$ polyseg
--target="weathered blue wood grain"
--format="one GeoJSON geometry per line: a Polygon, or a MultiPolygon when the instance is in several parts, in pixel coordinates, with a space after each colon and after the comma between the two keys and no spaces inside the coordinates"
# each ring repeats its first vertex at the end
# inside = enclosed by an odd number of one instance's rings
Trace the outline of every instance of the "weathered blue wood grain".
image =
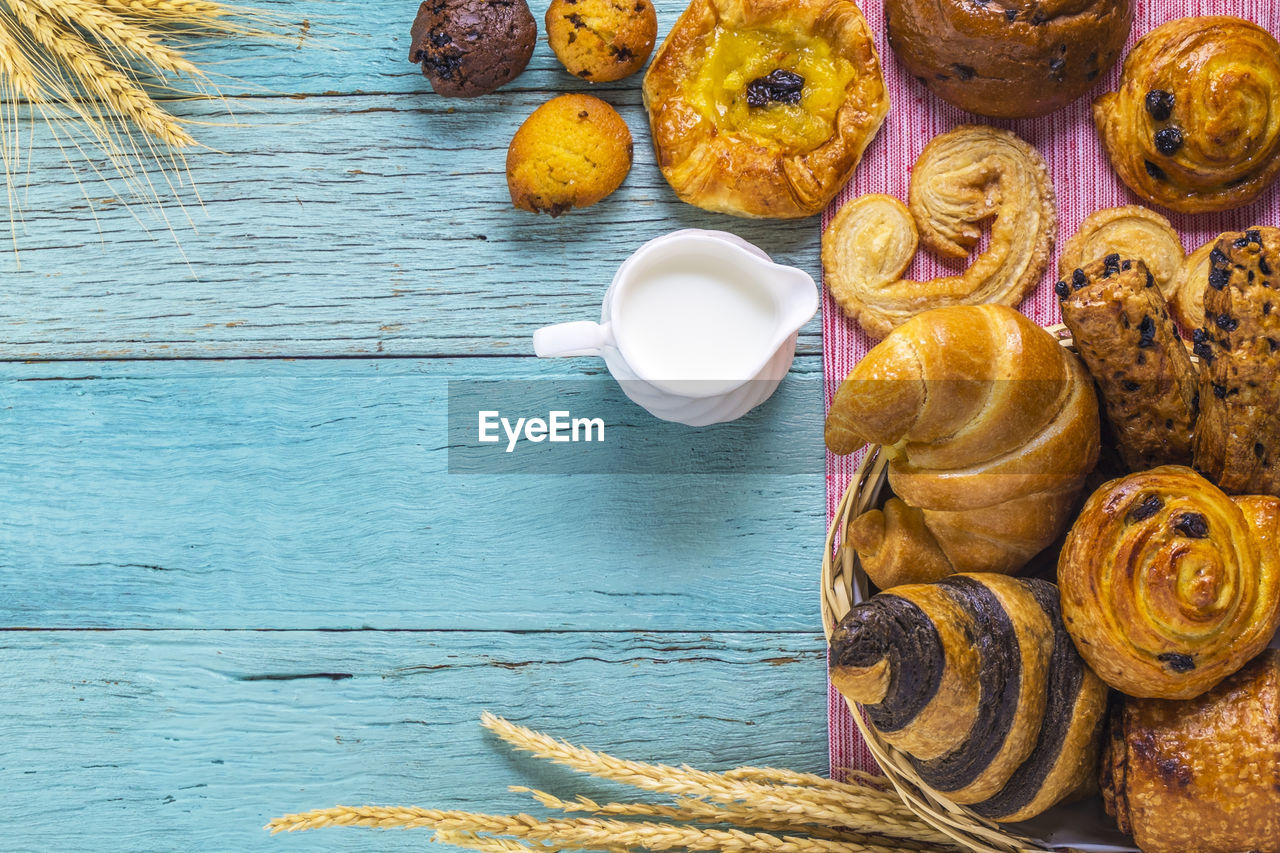
{"type": "Polygon", "coordinates": [[[607,634],[217,632],[0,632],[0,671],[6,675],[0,734],[0,851],[423,850],[426,834],[335,830],[269,838],[259,827],[278,814],[343,803],[415,804],[489,811],[537,810],[506,785],[522,784],[609,799],[630,791],[512,755],[477,725],[482,708],[622,756],[721,769],[748,763],[767,763],[818,772],[826,767],[824,663],[817,634],[607,634]]]}
{"type": "MultiPolygon", "coordinates": [[[[227,153],[199,152],[187,161],[204,205],[182,213],[170,197],[166,212],[176,237],[154,211],[119,204],[120,196],[92,182],[79,187],[46,133],[38,133],[18,241],[21,255],[0,254],[6,298],[0,302],[0,357],[12,359],[364,354],[424,355],[529,353],[531,332],[543,324],[599,317],[599,301],[617,265],[644,241],[684,226],[730,230],[760,245],[780,260],[818,275],[816,220],[764,223],[708,213],[677,201],[655,167],[636,92],[615,97],[636,136],[635,167],[619,191],[593,207],[554,219],[512,209],[505,180],[505,147],[517,126],[546,96],[522,94],[447,104],[435,96],[271,101],[269,113],[240,115],[246,126],[203,128],[202,139],[227,153]]],[[[816,320],[802,333],[801,352],[818,352],[820,335],[816,320]]]]}
{"type": "MultiPolygon", "coordinates": [[[[239,99],[233,105],[235,125],[208,102],[176,103],[174,111],[210,125],[194,128],[207,149],[186,158],[200,201],[190,187],[169,188],[155,175],[163,213],[150,210],[119,181],[107,187],[84,168],[77,177],[64,166],[65,155],[43,129],[34,128],[32,148],[20,168],[19,258],[0,253],[6,298],[0,302],[0,359],[369,354],[430,355],[527,353],[532,330],[547,323],[598,316],[599,300],[617,265],[644,241],[680,227],[724,228],[757,243],[780,260],[819,274],[817,218],[786,222],[751,221],[704,212],[678,201],[656,169],[636,76],[598,93],[620,108],[635,138],[635,164],[622,189],[594,207],[553,219],[512,209],[505,181],[505,147],[522,120],[550,96],[585,85],[564,73],[529,73],[526,86],[479,99],[443,99],[431,93],[409,62],[395,64],[392,79],[408,83],[388,95],[352,97],[352,90],[390,91],[386,86],[360,86],[356,68],[376,79],[405,46],[392,40],[408,27],[407,19],[391,33],[328,45],[325,35],[296,48],[275,43],[264,51],[229,45],[218,50],[251,58],[232,64],[247,80],[293,92],[301,68],[336,69],[310,91],[333,92],[325,97],[239,99]]],[[[412,17],[412,4],[338,3],[323,5],[368,33],[386,31],[385,17],[412,17]]],[[[802,333],[801,352],[821,351],[816,321],[802,333]]],[[[665,32],[682,3],[658,5],[665,32]]],[[[544,67],[550,50],[538,45],[544,67]]]]}
{"type": "Polygon", "coordinates": [[[609,435],[650,444],[656,468],[678,451],[682,428],[669,429],[632,404],[608,405],[595,394],[614,385],[601,382],[581,401],[554,379],[599,375],[599,360],[433,359],[0,364],[0,626],[94,627],[816,630],[818,626],[816,582],[823,532],[820,369],[816,359],[804,357],[773,399],[743,420],[706,431],[731,474],[530,476],[449,474],[446,426],[447,380],[541,377],[545,408],[568,405],[586,416],[602,405],[609,435]]]}

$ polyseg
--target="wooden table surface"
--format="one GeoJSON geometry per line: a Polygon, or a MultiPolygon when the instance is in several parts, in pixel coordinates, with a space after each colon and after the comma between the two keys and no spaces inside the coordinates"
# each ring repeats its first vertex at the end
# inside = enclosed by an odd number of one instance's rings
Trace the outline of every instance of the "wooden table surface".
{"type": "MultiPolygon", "coordinates": [[[[207,147],[187,158],[194,189],[154,184],[164,204],[150,208],[82,168],[74,175],[53,138],[28,120],[31,141],[16,179],[18,253],[0,259],[0,850],[422,850],[425,833],[332,830],[270,838],[260,827],[274,815],[340,803],[415,804],[497,811],[526,808],[510,783],[611,798],[628,793],[509,754],[477,724],[482,709],[626,756],[720,768],[756,763],[826,770],[825,677],[816,587],[823,529],[821,340],[816,320],[803,331],[793,372],[770,403],[712,437],[735,464],[720,474],[461,475],[447,471],[446,393],[450,380],[600,377],[600,361],[531,359],[531,331],[545,324],[594,317],[613,268],[642,241],[683,226],[727,229],[817,276],[818,221],[754,222],[705,213],[676,201],[655,168],[636,78],[589,89],[619,107],[637,139],[635,165],[621,190],[595,207],[551,220],[511,209],[503,176],[506,144],[522,120],[553,93],[588,89],[561,69],[542,40],[526,73],[498,94],[474,100],[440,99],[406,57],[413,2],[259,2],[292,23],[297,37],[266,44],[231,42],[198,48],[196,60],[217,73],[234,117],[210,102],[175,103],[207,147]],[[763,474],[753,461],[764,455],[797,461],[763,474]]],[[[658,3],[660,38],[683,4],[658,3]]],[[[657,422],[632,408],[626,426],[641,435],[657,422]]]]}

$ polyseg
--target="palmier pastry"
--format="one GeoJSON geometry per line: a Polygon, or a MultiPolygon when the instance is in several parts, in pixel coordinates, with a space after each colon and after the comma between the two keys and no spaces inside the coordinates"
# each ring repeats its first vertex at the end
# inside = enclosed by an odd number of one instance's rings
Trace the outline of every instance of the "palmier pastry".
{"type": "Polygon", "coordinates": [[[885,17],[891,47],[908,70],[943,100],[980,115],[1009,118],[1040,117],[1079,98],[1117,60],[1129,33],[1135,10],[1132,0],[885,0],[885,17]]]}
{"type": "Polygon", "coordinates": [[[1113,167],[1126,185],[1145,200],[1184,213],[1226,210],[1242,206],[1257,197],[1280,174],[1280,45],[1270,33],[1254,24],[1231,16],[1187,17],[1166,23],[1147,34],[1126,57],[1119,90],[1096,99],[1093,117],[1113,167]]]}
{"type": "Polygon", "coordinates": [[[888,481],[896,495],[880,510],[867,511],[850,524],[845,541],[855,549],[868,576],[882,589],[904,583],[928,581],[949,573],[981,571],[1012,573],[1067,529],[1076,497],[1099,453],[1098,410],[1092,384],[1079,361],[1044,330],[1010,307],[983,305],[942,308],[922,313],[894,331],[855,366],[835,395],[825,425],[825,443],[834,454],[851,453],[867,442],[878,443],[889,458],[888,481]]]}
{"type": "Polygon", "coordinates": [[[1107,810],[1145,853],[1238,853],[1280,853],[1280,672],[1280,651],[1268,650],[1200,698],[1182,702],[1126,699],[1112,714],[1102,765],[1102,789],[1107,810]]]}
{"type": "Polygon", "coordinates": [[[1148,698],[1188,699],[1205,692],[1264,649],[1280,624],[1280,500],[1269,496],[1229,497],[1188,467],[1164,466],[1108,482],[1089,498],[1069,534],[1059,559],[1058,572],[1065,623],[1083,657],[1105,682],[1129,695],[1148,698]]]}
{"type": "Polygon", "coordinates": [[[889,103],[872,37],[855,0],[693,0],[669,33],[646,73],[643,88],[658,166],[680,199],[709,210],[750,217],[793,218],[819,213],[848,180],[884,119],[889,103]]]}
{"type": "Polygon", "coordinates": [[[1054,287],[1060,297],[1063,320],[1072,333],[1077,351],[1097,383],[1121,458],[1129,470],[1143,470],[1163,464],[1191,464],[1193,427],[1199,378],[1152,275],[1141,261],[1122,260],[1115,253],[1074,271],[1054,287]]]}
{"type": "Polygon", "coordinates": [[[829,660],[831,682],[846,698],[865,707],[869,721],[886,741],[906,753],[927,785],[984,816],[1006,822],[1030,818],[1086,785],[1094,773],[1107,688],[1083,663],[1062,626],[1057,589],[1047,581],[988,574],[956,575],[938,583],[902,585],[854,606],[832,632],[829,660]]]}
{"type": "Polygon", "coordinates": [[[1223,234],[1210,253],[1210,268],[1204,295],[1205,325],[1194,334],[1196,352],[1205,364],[1201,377],[1200,414],[1196,431],[1195,466],[1228,493],[1280,494],[1280,355],[1280,228],[1262,228],[1223,234]]]}
{"type": "Polygon", "coordinates": [[[1208,276],[1210,269],[1210,254],[1216,246],[1216,239],[1188,254],[1184,262],[1183,273],[1169,303],[1170,310],[1178,324],[1185,330],[1200,329],[1204,324],[1204,295],[1207,288],[1208,276]]]}
{"type": "Polygon", "coordinates": [[[1075,270],[1114,254],[1125,260],[1142,262],[1152,275],[1166,302],[1172,300],[1182,280],[1185,254],[1180,238],[1166,218],[1141,206],[1131,205],[1099,210],[1086,218],[1077,231],[1063,246],[1059,261],[1059,278],[1069,281],[1075,270]]]}
{"type": "Polygon", "coordinates": [[[993,303],[1016,306],[1037,286],[1051,254],[1057,223],[1056,197],[1043,160],[1036,149],[1009,131],[968,124],[933,138],[923,150],[912,172],[909,200],[912,223],[902,205],[886,195],[859,199],[841,209],[823,236],[823,266],[833,298],[871,337],[882,338],[894,328],[924,310],[948,305],[993,303]],[[966,259],[981,239],[980,225],[994,215],[989,248],[962,274],[922,282],[898,279],[916,253],[916,233],[930,250],[949,258],[966,259]]]}

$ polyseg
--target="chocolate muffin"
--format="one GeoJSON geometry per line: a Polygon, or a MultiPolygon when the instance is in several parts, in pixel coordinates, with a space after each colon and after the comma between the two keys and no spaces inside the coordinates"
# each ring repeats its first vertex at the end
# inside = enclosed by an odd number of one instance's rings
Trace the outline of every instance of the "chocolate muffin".
{"type": "Polygon", "coordinates": [[[420,64],[435,93],[449,97],[473,97],[490,93],[517,77],[527,65],[537,40],[537,25],[525,0],[429,0],[422,3],[411,29],[410,61],[420,64]]]}
{"type": "Polygon", "coordinates": [[[1128,36],[1134,13],[1134,0],[884,0],[889,42],[903,65],[941,99],[976,114],[993,117],[1018,118],[1041,116],[1060,108],[1084,94],[1116,61],[1128,36]]]}

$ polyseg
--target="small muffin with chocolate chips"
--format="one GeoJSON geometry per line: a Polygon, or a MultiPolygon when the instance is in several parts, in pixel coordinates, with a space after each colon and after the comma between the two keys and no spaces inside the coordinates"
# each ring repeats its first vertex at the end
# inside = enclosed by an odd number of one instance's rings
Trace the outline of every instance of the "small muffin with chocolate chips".
{"type": "Polygon", "coordinates": [[[595,97],[583,94],[567,94],[556,97],[539,107],[521,126],[510,143],[506,165],[508,186],[513,204],[519,209],[558,216],[573,208],[587,207],[599,201],[614,191],[628,174],[632,158],[632,137],[623,119],[610,105],[595,97]]]}
{"type": "Polygon", "coordinates": [[[605,82],[618,80],[638,71],[643,67],[654,46],[657,29],[656,13],[651,0],[552,0],[544,18],[549,43],[556,56],[570,73],[590,82],[605,82]]]}

